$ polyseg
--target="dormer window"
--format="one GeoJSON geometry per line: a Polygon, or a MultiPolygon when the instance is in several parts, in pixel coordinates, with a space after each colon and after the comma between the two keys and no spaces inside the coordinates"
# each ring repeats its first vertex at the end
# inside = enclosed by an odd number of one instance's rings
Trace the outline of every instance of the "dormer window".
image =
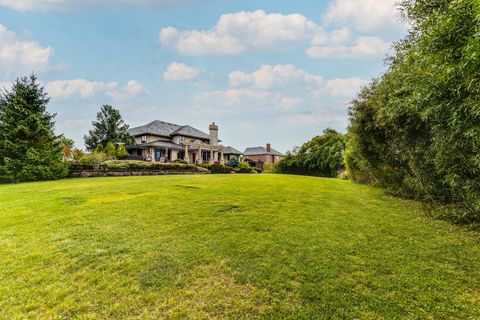
{"type": "Polygon", "coordinates": [[[141,142],[144,143],[146,143],[148,139],[146,138],[148,138],[147,135],[143,135],[141,138],[141,142]]]}

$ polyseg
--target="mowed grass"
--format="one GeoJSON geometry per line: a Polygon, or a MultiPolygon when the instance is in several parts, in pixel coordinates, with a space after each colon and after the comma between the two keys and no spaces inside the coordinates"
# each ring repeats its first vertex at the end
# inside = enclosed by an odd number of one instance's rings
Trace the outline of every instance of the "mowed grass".
{"type": "Polygon", "coordinates": [[[418,203],[387,197],[377,189],[340,180],[280,175],[197,175],[193,176],[170,176],[78,179],[0,186],[0,319],[110,319],[449,319],[480,319],[480,253],[479,234],[428,217],[418,203]]]}

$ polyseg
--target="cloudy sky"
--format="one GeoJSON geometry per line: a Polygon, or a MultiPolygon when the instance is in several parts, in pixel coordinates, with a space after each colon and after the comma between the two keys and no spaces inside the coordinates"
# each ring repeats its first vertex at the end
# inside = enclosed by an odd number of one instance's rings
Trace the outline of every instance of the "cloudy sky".
{"type": "Polygon", "coordinates": [[[156,119],[179,124],[188,124],[208,132],[208,124],[214,121],[220,125],[220,135],[225,144],[241,149],[270,142],[277,150],[286,151],[320,133],[328,126],[344,132],[348,123],[347,105],[361,86],[384,71],[384,59],[392,42],[401,38],[407,29],[400,21],[393,0],[261,0],[0,0],[0,86],[8,88],[12,80],[35,71],[51,97],[49,110],[57,113],[57,131],[75,140],[78,147],[83,147],[83,137],[102,104],[111,104],[120,110],[126,122],[132,126],[141,125],[156,119]]]}

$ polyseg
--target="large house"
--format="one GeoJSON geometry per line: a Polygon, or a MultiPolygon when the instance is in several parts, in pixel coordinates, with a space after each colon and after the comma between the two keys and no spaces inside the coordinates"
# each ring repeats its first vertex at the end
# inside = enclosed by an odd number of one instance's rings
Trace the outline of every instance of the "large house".
{"type": "Polygon", "coordinates": [[[198,163],[207,162],[224,164],[224,162],[232,156],[235,156],[237,151],[230,147],[225,147],[219,144],[218,133],[218,126],[213,122],[209,127],[209,134],[187,125],[178,125],[156,120],[145,125],[128,129],[129,134],[134,138],[135,144],[128,147],[129,153],[139,156],[142,156],[144,160],[155,162],[167,162],[174,161],[178,159],[187,161],[189,163],[198,163]]]}
{"type": "Polygon", "coordinates": [[[244,155],[245,159],[250,160],[255,162],[272,163],[274,164],[282,159],[284,155],[278,151],[272,148],[269,143],[264,147],[252,147],[248,148],[244,151],[244,155]]]}

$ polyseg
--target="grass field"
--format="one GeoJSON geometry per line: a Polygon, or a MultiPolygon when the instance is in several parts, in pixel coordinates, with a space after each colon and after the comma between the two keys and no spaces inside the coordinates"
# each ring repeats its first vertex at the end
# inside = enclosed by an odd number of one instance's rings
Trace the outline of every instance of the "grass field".
{"type": "Polygon", "coordinates": [[[341,180],[277,175],[201,175],[80,179],[0,186],[0,319],[109,319],[205,319],[214,318],[254,319],[480,319],[480,234],[429,218],[418,203],[386,197],[379,190],[341,180]]]}

